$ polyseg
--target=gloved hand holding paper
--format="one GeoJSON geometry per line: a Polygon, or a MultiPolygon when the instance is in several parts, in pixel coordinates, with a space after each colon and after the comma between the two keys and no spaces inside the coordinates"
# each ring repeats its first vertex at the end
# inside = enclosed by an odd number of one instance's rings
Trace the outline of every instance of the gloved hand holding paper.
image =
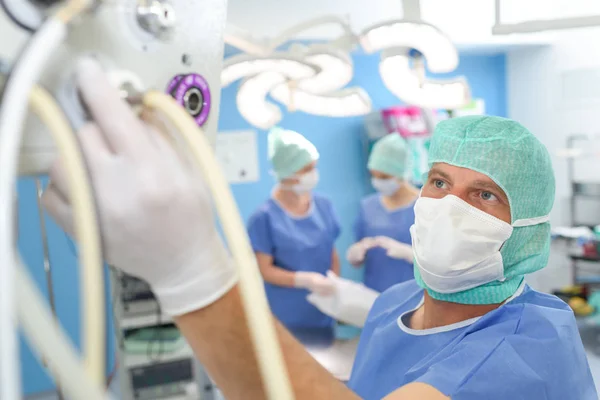
{"type": "Polygon", "coordinates": [[[400,242],[396,240],[389,237],[383,236],[379,236],[374,239],[378,246],[385,249],[388,256],[392,258],[413,262],[414,256],[412,246],[408,244],[400,242]]]}
{"type": "Polygon", "coordinates": [[[316,293],[311,293],[307,298],[307,300],[325,314],[344,323],[363,328],[369,312],[376,299],[380,293],[367,287],[360,283],[341,278],[333,273],[329,272],[328,277],[335,285],[335,294],[330,296],[323,296],[316,293]]]}

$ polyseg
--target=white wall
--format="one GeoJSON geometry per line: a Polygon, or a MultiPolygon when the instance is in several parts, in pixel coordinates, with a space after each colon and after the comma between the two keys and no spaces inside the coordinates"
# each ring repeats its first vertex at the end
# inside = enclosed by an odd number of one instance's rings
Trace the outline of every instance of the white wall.
{"type": "MultiPolygon", "coordinates": [[[[600,28],[562,32],[554,45],[532,50],[512,51],[507,58],[507,77],[509,116],[524,124],[546,145],[552,156],[557,185],[555,206],[551,218],[552,225],[570,225],[570,209],[569,200],[571,193],[567,172],[567,161],[557,155],[557,149],[565,147],[567,135],[580,133],[587,134],[600,134],[600,49],[597,44],[600,43],[600,28]],[[573,79],[566,84],[565,79],[568,75],[577,77],[577,73],[581,79],[573,79]],[[568,99],[575,97],[586,100],[577,102],[568,99]]],[[[529,278],[530,283],[541,290],[549,290],[563,286],[570,282],[571,275],[565,246],[555,242],[548,267],[529,278]]],[[[576,166],[576,178],[580,180],[600,182],[600,141],[583,146],[595,151],[597,156],[586,159],[578,159],[576,166]]],[[[590,222],[600,223],[600,201],[580,203],[583,216],[588,217],[590,222]]]]}
{"type": "MultiPolygon", "coordinates": [[[[552,154],[557,182],[557,202],[552,218],[554,223],[569,223],[568,215],[569,209],[566,203],[571,193],[567,175],[567,161],[556,154],[558,149],[565,147],[567,136],[573,134],[600,134],[600,53],[600,49],[597,44],[600,40],[600,27],[563,33],[554,45],[536,49],[512,51],[507,58],[507,75],[509,116],[522,123],[535,133],[548,148],[552,154]],[[572,101],[573,96],[585,99],[577,102],[572,101]],[[566,82],[568,75],[572,80],[566,82]]],[[[576,175],[579,180],[600,182],[600,158],[596,157],[591,159],[577,161],[576,175]]],[[[592,145],[600,147],[600,141],[592,145]]]]}

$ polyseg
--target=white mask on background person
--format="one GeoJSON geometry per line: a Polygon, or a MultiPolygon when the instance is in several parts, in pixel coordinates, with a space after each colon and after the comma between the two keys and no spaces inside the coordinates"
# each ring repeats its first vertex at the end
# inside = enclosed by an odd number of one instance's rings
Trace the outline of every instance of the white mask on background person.
{"type": "Polygon", "coordinates": [[[319,181],[319,173],[317,169],[314,169],[310,171],[301,175],[295,176],[299,181],[298,183],[287,186],[287,188],[293,191],[298,194],[303,194],[311,192],[317,185],[319,181]]]}
{"type": "Polygon", "coordinates": [[[397,192],[401,188],[401,183],[395,178],[388,178],[384,179],[380,178],[376,178],[372,177],[371,181],[373,188],[383,195],[386,196],[390,196],[397,192]]]}
{"type": "Polygon", "coordinates": [[[491,282],[504,280],[504,269],[502,256],[500,252],[501,247],[512,234],[514,227],[536,225],[548,221],[548,216],[533,219],[516,221],[511,225],[473,206],[453,195],[448,195],[440,199],[420,197],[415,204],[415,223],[410,229],[416,263],[425,284],[431,289],[440,293],[454,293],[464,291],[491,282]]]}

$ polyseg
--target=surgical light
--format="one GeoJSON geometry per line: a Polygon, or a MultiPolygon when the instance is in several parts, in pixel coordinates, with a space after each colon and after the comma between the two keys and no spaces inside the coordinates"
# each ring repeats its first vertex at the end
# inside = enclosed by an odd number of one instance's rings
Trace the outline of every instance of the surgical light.
{"type": "Polygon", "coordinates": [[[287,106],[290,111],[300,111],[315,115],[337,117],[345,117],[365,115],[370,112],[372,107],[370,99],[367,93],[363,90],[359,88],[351,88],[339,90],[335,92],[322,94],[313,94],[284,83],[276,86],[270,93],[273,98],[287,106]]]}
{"type": "Polygon", "coordinates": [[[437,73],[452,72],[458,65],[459,59],[457,51],[455,47],[448,37],[436,27],[424,22],[417,22],[401,20],[397,20],[381,24],[376,25],[365,30],[360,37],[360,41],[363,48],[367,53],[373,53],[381,50],[399,47],[407,47],[415,49],[422,53],[426,57],[428,69],[432,72],[437,73]]]}
{"type": "Polygon", "coordinates": [[[409,54],[409,49],[404,48],[392,53],[384,53],[379,67],[382,80],[388,89],[404,102],[424,108],[437,109],[456,109],[465,106],[470,100],[470,90],[465,78],[461,77],[444,81],[436,81],[424,79],[424,70],[419,70],[419,66],[411,66],[411,60],[409,54]]]}
{"type": "Polygon", "coordinates": [[[297,85],[298,89],[313,93],[325,93],[334,91],[343,88],[352,80],[353,74],[353,64],[350,56],[346,53],[332,46],[320,45],[314,45],[305,50],[304,60],[320,68],[320,72],[310,77],[299,79],[297,85]]]}
{"type": "Polygon", "coordinates": [[[274,54],[271,56],[256,56],[245,54],[232,57],[225,61],[221,75],[221,81],[222,87],[227,87],[232,83],[240,79],[253,76],[267,71],[274,72],[278,72],[292,79],[301,79],[316,75],[319,71],[318,67],[302,60],[288,55],[274,54]]]}
{"type": "Polygon", "coordinates": [[[358,88],[343,89],[353,78],[353,62],[348,52],[357,41],[348,24],[338,17],[329,16],[312,20],[296,25],[271,40],[257,40],[230,27],[227,37],[227,42],[249,53],[229,58],[225,62],[221,77],[223,87],[227,86],[239,79],[245,78],[238,91],[236,102],[242,116],[251,124],[262,129],[268,129],[281,120],[282,114],[278,107],[267,99],[267,95],[286,106],[289,111],[301,111],[315,115],[335,117],[362,115],[367,114],[371,109],[371,102],[367,92],[358,88]],[[335,24],[341,26],[343,33],[341,37],[328,43],[315,44],[308,46],[293,44],[284,52],[276,50],[303,31],[325,24],[335,24]]]}
{"type": "Polygon", "coordinates": [[[280,73],[269,71],[249,78],[242,82],[238,91],[236,98],[236,103],[241,115],[252,125],[261,129],[268,129],[277,124],[282,118],[282,114],[279,108],[267,100],[267,96],[272,89],[278,85],[282,84],[286,81],[286,77],[280,73]]]}

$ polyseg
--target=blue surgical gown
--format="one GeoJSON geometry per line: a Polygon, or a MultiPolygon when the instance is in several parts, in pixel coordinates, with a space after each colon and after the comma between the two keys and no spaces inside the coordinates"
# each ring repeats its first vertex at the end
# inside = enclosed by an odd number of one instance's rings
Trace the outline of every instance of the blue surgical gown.
{"type": "MultiPolygon", "coordinates": [[[[309,212],[303,217],[292,216],[281,207],[275,199],[270,199],[257,210],[249,219],[248,228],[249,237],[254,251],[273,256],[274,265],[289,271],[311,271],[325,275],[331,267],[334,244],[340,233],[340,226],[331,201],[323,196],[313,193],[313,199],[309,212]]],[[[283,287],[265,283],[266,294],[273,313],[288,329],[333,327],[333,320],[321,312],[306,300],[307,290],[283,287]]]]}
{"type": "Polygon", "coordinates": [[[566,304],[554,296],[534,291],[524,284],[510,301],[483,316],[448,326],[425,330],[408,329],[411,314],[422,303],[423,291],[413,280],[389,289],[378,298],[371,311],[361,338],[349,386],[363,399],[380,399],[406,384],[416,382],[428,384],[453,400],[517,400],[598,400],[595,387],[573,313],[566,304]]]}
{"type": "MultiPolygon", "coordinates": [[[[386,236],[406,244],[411,245],[410,227],[414,224],[414,202],[407,206],[393,210],[389,210],[384,207],[380,194],[376,193],[365,198],[361,202],[359,214],[355,222],[354,227],[356,242],[367,237],[386,236]]],[[[384,291],[395,284],[414,279],[413,264],[404,260],[393,259],[386,255],[386,250],[376,246],[368,251],[364,262],[365,268],[364,284],[368,287],[380,292],[384,291]]]]}

